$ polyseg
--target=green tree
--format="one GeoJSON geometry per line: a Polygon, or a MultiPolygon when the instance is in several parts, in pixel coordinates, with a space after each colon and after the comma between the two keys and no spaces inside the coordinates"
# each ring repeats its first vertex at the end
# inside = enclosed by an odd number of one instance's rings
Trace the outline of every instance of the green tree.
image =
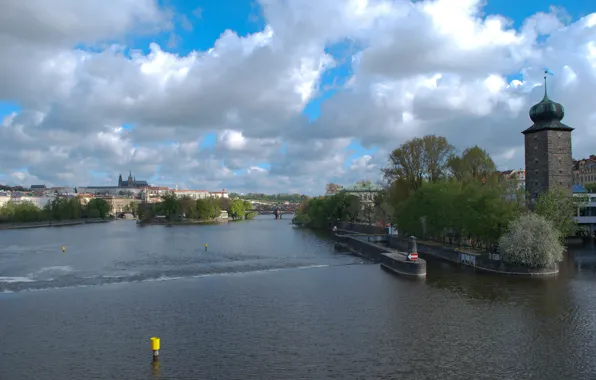
{"type": "Polygon", "coordinates": [[[244,203],[241,199],[236,199],[231,202],[230,207],[228,211],[230,217],[235,220],[244,218],[245,214],[245,210],[244,203]]]}
{"type": "Polygon", "coordinates": [[[204,220],[211,220],[216,218],[220,216],[221,211],[220,210],[219,203],[216,199],[210,198],[201,199],[197,200],[196,205],[198,216],[199,219],[204,220]]]}
{"type": "Polygon", "coordinates": [[[173,218],[178,214],[180,207],[179,199],[174,192],[171,191],[161,196],[161,204],[163,211],[170,221],[173,218]]]}
{"type": "Polygon", "coordinates": [[[225,198],[221,197],[223,198],[213,198],[217,203],[218,204],[220,209],[223,210],[225,210],[229,212],[232,200],[229,198],[225,198]]]}
{"type": "Polygon", "coordinates": [[[486,181],[495,176],[496,170],[496,166],[488,153],[477,146],[474,146],[463,151],[462,155],[460,156],[452,154],[447,162],[447,166],[453,177],[459,181],[480,180],[486,181]]]}
{"type": "Polygon", "coordinates": [[[108,202],[104,199],[98,198],[94,198],[89,201],[86,206],[87,216],[91,218],[98,218],[96,217],[105,218],[109,214],[110,210],[110,206],[108,202]]]}
{"type": "Polygon", "coordinates": [[[245,200],[243,203],[243,204],[245,211],[245,218],[250,219],[254,218],[257,214],[258,213],[252,212],[248,212],[248,210],[250,210],[254,209],[253,204],[250,202],[245,200]]]}
{"type": "Polygon", "coordinates": [[[148,221],[154,218],[156,214],[155,210],[154,205],[144,202],[138,206],[137,212],[137,216],[139,220],[144,221],[148,221]]]}
{"type": "Polygon", "coordinates": [[[318,228],[326,227],[335,220],[355,221],[360,213],[361,205],[358,197],[344,192],[341,192],[331,196],[311,198],[302,203],[298,208],[293,219],[294,223],[306,224],[311,227],[318,228]]]}
{"type": "Polygon", "coordinates": [[[1,220],[7,222],[31,222],[49,220],[61,220],[76,219],[80,218],[83,212],[83,208],[79,198],[68,198],[56,197],[41,209],[32,203],[27,201],[21,202],[16,202],[10,201],[1,207],[0,212],[1,220]]]}
{"type": "Polygon", "coordinates": [[[590,193],[596,193],[596,183],[591,183],[583,185],[586,190],[590,193]]]}
{"type": "Polygon", "coordinates": [[[97,218],[101,217],[101,215],[98,209],[96,208],[92,208],[87,210],[87,217],[90,218],[97,218]]]}
{"type": "Polygon", "coordinates": [[[408,184],[410,189],[416,190],[421,187],[424,181],[436,182],[445,176],[448,160],[454,150],[454,146],[450,145],[445,137],[432,135],[428,135],[421,138],[415,138],[406,142],[392,152],[389,156],[390,165],[382,171],[386,179],[392,182],[398,179],[404,179],[408,184]]]}
{"type": "Polygon", "coordinates": [[[566,237],[573,236],[577,230],[578,226],[574,218],[577,214],[578,208],[582,207],[584,201],[581,197],[575,199],[569,196],[559,188],[548,191],[540,195],[536,201],[533,208],[534,212],[551,222],[553,226],[559,233],[560,239],[565,239],[566,237]]]}
{"type": "Polygon", "coordinates": [[[191,219],[195,219],[198,214],[197,209],[197,205],[196,201],[189,196],[185,195],[177,200],[179,205],[178,204],[178,209],[180,213],[185,215],[186,218],[191,219]]]}
{"type": "Polygon", "coordinates": [[[435,183],[426,183],[405,201],[398,205],[396,223],[399,229],[408,234],[412,234],[425,239],[446,242],[448,238],[453,239],[459,244],[462,238],[474,246],[487,248],[496,242],[505,229],[509,222],[519,215],[520,209],[517,203],[508,201],[503,195],[500,187],[494,187],[479,182],[463,183],[445,180],[435,183]]]}

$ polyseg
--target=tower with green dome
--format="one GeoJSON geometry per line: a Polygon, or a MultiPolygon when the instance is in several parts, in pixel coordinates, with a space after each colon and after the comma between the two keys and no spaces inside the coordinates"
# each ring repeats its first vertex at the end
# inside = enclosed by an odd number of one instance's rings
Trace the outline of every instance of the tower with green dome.
{"type": "Polygon", "coordinates": [[[549,99],[547,89],[545,75],[544,92],[544,97],[539,103],[530,108],[529,115],[534,124],[523,132],[525,139],[525,148],[526,192],[530,207],[535,202],[539,195],[551,189],[560,188],[571,197],[573,184],[571,133],[574,129],[560,122],[564,116],[564,109],[562,105],[549,99]]]}

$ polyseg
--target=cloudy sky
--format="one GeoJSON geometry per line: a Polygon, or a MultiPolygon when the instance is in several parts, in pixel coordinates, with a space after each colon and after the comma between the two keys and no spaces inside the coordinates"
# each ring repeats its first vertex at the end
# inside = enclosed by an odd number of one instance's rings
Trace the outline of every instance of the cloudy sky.
{"type": "Polygon", "coordinates": [[[388,152],[412,137],[432,133],[446,136],[459,150],[475,144],[487,149],[501,169],[523,168],[523,136],[520,132],[531,125],[527,109],[542,98],[543,68],[550,68],[549,96],[566,107],[565,123],[574,127],[573,146],[575,159],[595,152],[596,130],[596,12],[592,1],[560,0],[552,5],[540,0],[446,0],[424,1],[388,0],[60,0],[0,0],[0,184],[99,185],[115,184],[118,174],[132,173],[152,184],[209,190],[322,193],[326,182],[349,184],[360,179],[377,180],[388,152]]]}

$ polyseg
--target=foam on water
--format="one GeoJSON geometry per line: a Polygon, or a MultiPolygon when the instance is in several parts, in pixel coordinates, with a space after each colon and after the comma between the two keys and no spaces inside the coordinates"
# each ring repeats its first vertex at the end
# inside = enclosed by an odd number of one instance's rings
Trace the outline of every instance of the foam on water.
{"type": "MultiPolygon", "coordinates": [[[[81,277],[79,280],[83,283],[74,284],[70,283],[61,284],[56,281],[38,281],[36,286],[19,287],[11,289],[0,289],[0,293],[8,293],[38,291],[54,290],[72,288],[78,288],[107,285],[113,285],[127,283],[154,282],[159,281],[168,281],[208,277],[215,276],[235,276],[261,274],[286,270],[310,269],[328,267],[334,265],[307,265],[307,266],[276,268],[241,271],[228,272],[206,273],[179,276],[173,275],[160,275],[152,277],[143,277],[142,275],[116,276],[113,275],[109,276],[81,277]],[[88,281],[93,283],[84,283],[88,281]]],[[[33,283],[37,282],[27,277],[0,277],[0,279],[4,278],[11,279],[21,279],[24,281],[12,281],[12,283],[26,282],[33,283]]],[[[10,283],[8,280],[4,283],[10,283]]],[[[68,267],[70,271],[73,269],[68,267]]],[[[47,270],[48,268],[42,268],[47,270]]]]}
{"type": "Polygon", "coordinates": [[[35,282],[35,280],[28,277],[6,277],[0,276],[0,284],[1,282],[8,283],[20,283],[31,282],[35,282]]]}
{"type": "Polygon", "coordinates": [[[70,273],[74,271],[72,267],[68,266],[53,266],[42,268],[34,272],[30,273],[25,276],[0,276],[0,283],[30,283],[40,281],[52,281],[56,275],[62,275],[66,273],[70,273]]]}

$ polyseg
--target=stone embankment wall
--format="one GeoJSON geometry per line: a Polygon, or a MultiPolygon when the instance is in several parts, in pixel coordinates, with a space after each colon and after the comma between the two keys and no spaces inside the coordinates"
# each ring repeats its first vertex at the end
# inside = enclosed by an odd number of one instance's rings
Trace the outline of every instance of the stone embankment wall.
{"type": "MultiPolygon", "coordinates": [[[[495,260],[487,255],[476,255],[448,247],[426,243],[419,241],[417,243],[418,253],[424,258],[435,258],[461,265],[469,266],[481,271],[509,275],[536,276],[543,276],[556,275],[559,271],[558,265],[548,268],[531,268],[511,265],[499,260],[495,260]]],[[[336,223],[338,228],[356,233],[379,235],[382,234],[387,234],[387,227],[372,226],[364,224],[341,221],[336,223]]],[[[410,241],[396,235],[387,235],[387,239],[389,246],[399,251],[405,252],[409,252],[410,246],[410,241]]]]}
{"type": "Polygon", "coordinates": [[[406,254],[395,251],[390,248],[372,243],[367,242],[357,238],[347,235],[335,234],[336,241],[342,246],[350,251],[370,260],[377,262],[387,269],[395,273],[402,275],[418,277],[422,277],[426,276],[426,262],[421,259],[414,261],[407,260],[406,254]]]}
{"type": "MultiPolygon", "coordinates": [[[[499,260],[494,260],[485,255],[474,255],[446,247],[436,246],[417,241],[418,252],[422,257],[429,258],[431,257],[462,265],[469,266],[482,271],[509,275],[540,276],[555,275],[559,271],[558,266],[547,268],[531,268],[511,265],[499,260]]],[[[389,236],[389,244],[392,248],[406,250],[409,246],[409,240],[393,236],[389,236]]]]}
{"type": "Polygon", "coordinates": [[[40,222],[18,223],[0,223],[0,230],[5,229],[23,229],[30,228],[53,227],[59,227],[66,226],[79,225],[89,223],[100,223],[107,222],[110,220],[98,218],[94,218],[90,219],[65,220],[61,221],[44,221],[40,222]]]}

